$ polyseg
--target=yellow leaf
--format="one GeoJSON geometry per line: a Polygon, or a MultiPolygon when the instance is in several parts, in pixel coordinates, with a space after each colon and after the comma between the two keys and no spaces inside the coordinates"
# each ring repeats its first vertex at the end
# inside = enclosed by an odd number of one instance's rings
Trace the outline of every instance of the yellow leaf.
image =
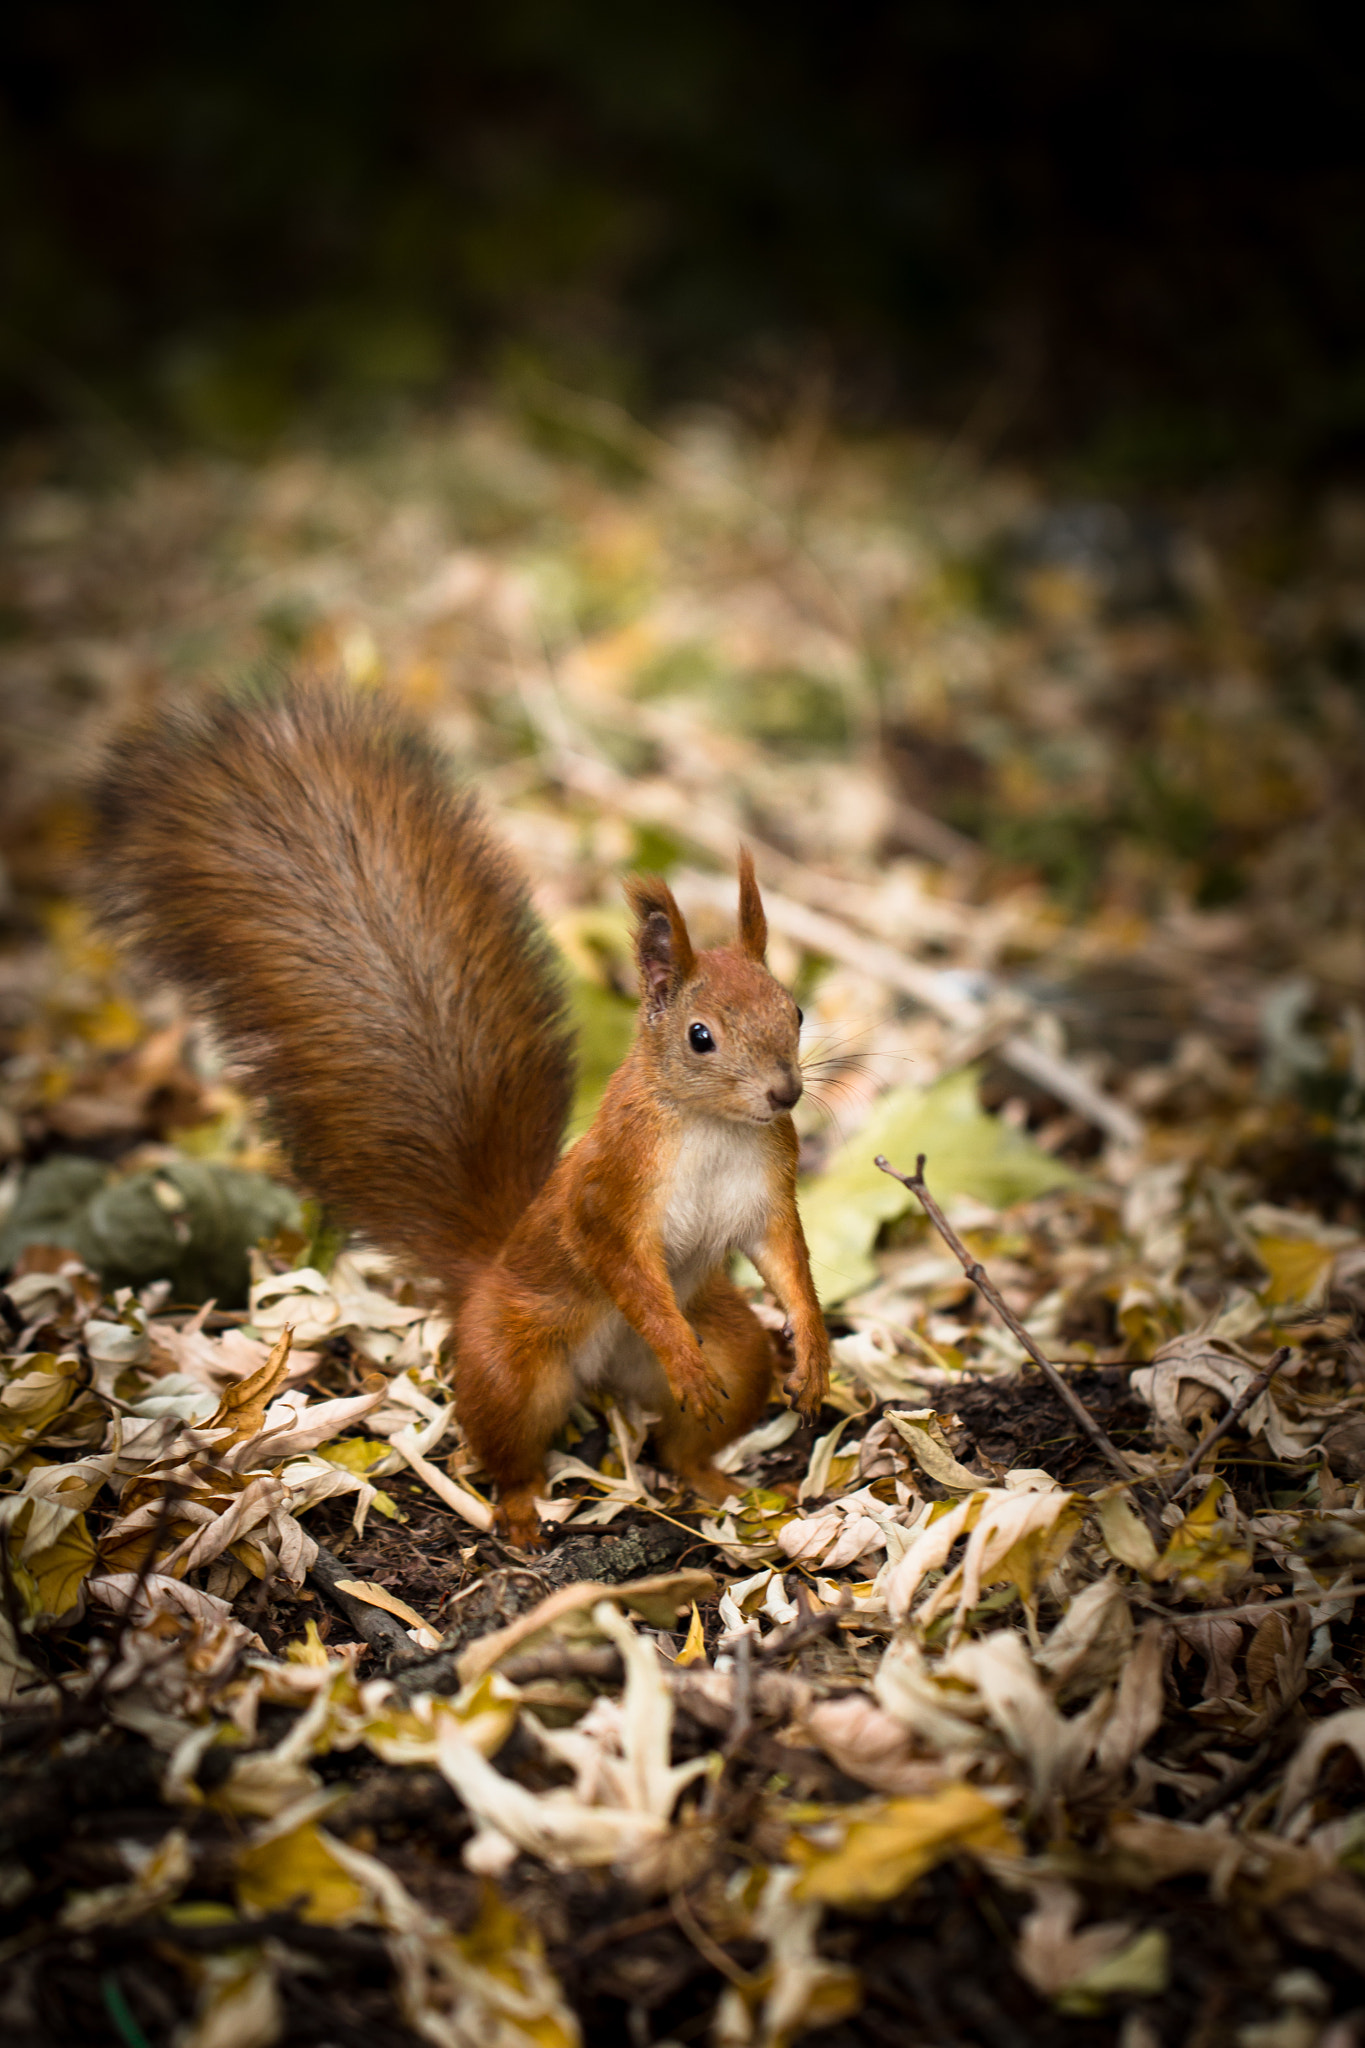
{"type": "Polygon", "coordinates": [[[477,1916],[461,1940],[461,1946],[467,1958],[485,1968],[505,1982],[513,1981],[513,1972],[507,1965],[508,1952],[520,1946],[539,1947],[538,1937],[521,1919],[493,1884],[485,1881],[480,1888],[480,1904],[477,1916]]]}
{"type": "Polygon", "coordinates": [[[286,1644],[286,1657],[288,1662],[306,1667],[325,1668],[329,1662],[329,1655],[321,1639],[315,1622],[310,1619],[306,1622],[304,1637],[286,1644]]]}
{"type": "Polygon", "coordinates": [[[236,1861],[236,1890],[243,1911],[263,1914],[295,1908],[306,1921],[331,1925],[347,1924],[367,1911],[367,1895],[334,1854],[327,1838],[314,1822],[307,1823],[243,1850],[236,1861]]]}
{"type": "Polygon", "coordinates": [[[73,1517],[51,1542],[29,1551],[21,1539],[30,1522],[34,1504],[26,1500],[15,1517],[9,1531],[9,1574],[28,1621],[49,1623],[61,1619],[79,1606],[82,1586],[93,1565],[97,1550],[83,1514],[73,1517]]]}
{"type": "Polygon", "coordinates": [[[678,1666],[687,1667],[706,1658],[704,1630],[696,1603],[691,1606],[691,1617],[685,1643],[674,1662],[678,1666]]]}
{"type": "Polygon", "coordinates": [[[83,1585],[94,1563],[96,1548],[83,1514],[71,1521],[55,1541],[26,1559],[26,1568],[35,1584],[41,1615],[58,1620],[78,1606],[83,1585]]]}
{"type": "Polygon", "coordinates": [[[217,1926],[234,1921],[236,1916],[232,1907],[223,1901],[179,1900],[168,1905],[163,1916],[171,1925],[195,1928],[217,1926]]]}
{"type": "Polygon", "coordinates": [[[419,1711],[390,1704],[365,1716],[358,1724],[364,1744],[385,1762],[405,1765],[436,1761],[443,1724],[451,1718],[458,1723],[463,1738],[486,1756],[495,1755],[509,1736],[517,1720],[517,1695],[494,1673],[488,1672],[452,1700],[426,1701],[419,1711]]]}
{"type": "Polygon", "coordinates": [[[961,1852],[1018,1853],[1019,1843],[996,1806],[971,1785],[954,1782],[931,1795],[890,1800],[877,1808],[856,1810],[839,1847],[827,1851],[798,1833],[789,1842],[789,1855],[805,1867],[793,1895],[801,1900],[843,1905],[877,1904],[893,1899],[945,1858],[961,1852]]]}
{"type": "MultiPolygon", "coordinates": [[[[377,1466],[395,1456],[392,1445],[384,1440],[351,1437],[320,1448],[313,1454],[323,1460],[367,1480],[377,1466]]],[[[376,1487],[370,1506],[386,1518],[402,1522],[407,1518],[394,1499],[381,1488],[376,1487]]]]}
{"type": "Polygon", "coordinates": [[[990,1484],[988,1477],[972,1473],[955,1458],[947,1443],[941,1422],[933,1411],[926,1409],[913,1411],[888,1411],[887,1418],[893,1425],[916,1461],[935,1481],[952,1491],[969,1493],[990,1484]]]}
{"type": "Polygon", "coordinates": [[[1270,1307],[1289,1303],[1315,1305],[1322,1299],[1336,1255],[1335,1250],[1310,1238],[1267,1236],[1256,1240],[1256,1253],[1270,1278],[1259,1297],[1270,1307]]]}
{"type": "Polygon", "coordinates": [[[1012,1584],[1026,1603],[1031,1603],[1040,1584],[1065,1556],[1083,1520],[1083,1507],[1073,1500],[1051,1521],[1030,1527],[995,1563],[982,1570],[982,1586],[1012,1584]]]}
{"type": "Polygon", "coordinates": [[[1119,1488],[1102,1496],[1097,1503],[1102,1536],[1109,1553],[1119,1562],[1145,1574],[1151,1574],[1158,1562],[1158,1552],[1150,1532],[1135,1509],[1127,1490],[1119,1488]]]}
{"type": "Polygon", "coordinates": [[[228,1546],[227,1555],[237,1560],[257,1579],[264,1579],[267,1571],[267,1563],[265,1555],[258,1545],[248,1538],[228,1546]]]}
{"type": "Polygon", "coordinates": [[[739,1540],[748,1545],[768,1543],[774,1545],[781,1529],[798,1516],[790,1497],[764,1489],[745,1489],[740,1496],[741,1505],[736,1520],[739,1540]]]}
{"type": "Polygon", "coordinates": [[[517,2001],[517,2034],[535,2048],[578,2048],[579,2033],[566,2013],[559,2012],[546,2000],[539,2011],[527,2010],[543,1998],[543,1947],[539,1935],[504,1899],[492,1883],[483,1884],[478,1915],[467,1932],[454,1936],[455,1944],[467,1962],[513,1993],[517,2001]]]}
{"type": "Polygon", "coordinates": [[[1184,1591],[1222,1597],[1251,1568],[1251,1551],[1238,1540],[1235,1525],[1218,1514],[1218,1504],[1227,1492],[1226,1483],[1214,1477],[1196,1508],[1176,1527],[1151,1577],[1158,1581],[1179,1580],[1184,1591]]]}
{"type": "Polygon", "coordinates": [[[286,1327],[263,1366],[225,1390],[217,1410],[205,1426],[214,1429],[230,1428],[232,1433],[227,1441],[234,1443],[244,1441],[258,1434],[264,1428],[266,1408],[287,1376],[289,1354],[292,1341],[292,1330],[286,1327]]]}
{"type": "Polygon", "coordinates": [[[79,1357],[44,1353],[13,1363],[24,1368],[0,1388],[0,1441],[16,1444],[39,1438],[66,1409],[75,1393],[82,1369],[79,1357]]]}
{"type": "Polygon", "coordinates": [[[410,1628],[417,1628],[433,1640],[423,1647],[436,1647],[440,1640],[439,1632],[410,1606],[378,1584],[351,1580],[337,1581],[337,1590],[389,1614],[402,1621],[410,1628]]]}
{"type": "Polygon", "coordinates": [[[315,1454],[323,1460],[362,1477],[366,1476],[378,1464],[394,1455],[391,1444],[384,1440],[349,1437],[319,1448],[315,1454]]]}

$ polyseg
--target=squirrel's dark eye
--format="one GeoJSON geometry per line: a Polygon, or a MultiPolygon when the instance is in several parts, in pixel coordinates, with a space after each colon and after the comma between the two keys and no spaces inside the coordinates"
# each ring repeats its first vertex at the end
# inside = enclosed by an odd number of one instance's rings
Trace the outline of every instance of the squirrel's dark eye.
{"type": "Polygon", "coordinates": [[[695,1021],[689,1028],[688,1041],[693,1050],[699,1053],[708,1053],[715,1049],[715,1042],[711,1032],[705,1025],[695,1021]]]}
{"type": "Polygon", "coordinates": [[[796,1011],[798,1027],[802,1025],[804,1021],[804,1011],[798,1006],[796,1011]]]}

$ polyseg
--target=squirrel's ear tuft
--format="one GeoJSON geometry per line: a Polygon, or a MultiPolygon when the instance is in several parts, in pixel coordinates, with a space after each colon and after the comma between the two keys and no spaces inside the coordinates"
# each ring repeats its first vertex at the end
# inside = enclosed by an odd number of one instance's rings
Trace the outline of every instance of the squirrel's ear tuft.
{"type": "Polygon", "coordinates": [[[654,1018],[661,1014],[672,994],[691,976],[695,966],[695,957],[685,920],[668,886],[658,877],[630,877],[626,883],[627,895],[638,922],[635,941],[647,1014],[654,1018]]]}
{"type": "Polygon", "coordinates": [[[739,920],[738,931],[740,947],[745,955],[759,964],[764,965],[768,933],[767,922],[756,879],[752,858],[747,847],[741,847],[739,854],[739,920]]]}

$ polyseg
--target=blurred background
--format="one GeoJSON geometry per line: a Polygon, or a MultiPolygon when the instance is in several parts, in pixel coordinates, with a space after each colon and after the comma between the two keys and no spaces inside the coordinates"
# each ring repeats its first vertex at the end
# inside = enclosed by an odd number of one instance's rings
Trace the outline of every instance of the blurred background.
{"type": "MultiPolygon", "coordinates": [[[[985,1105],[1056,1160],[1082,1166],[1140,1143],[1349,1222],[1365,1172],[1365,845],[1358,818],[1365,731],[1365,60],[1358,26],[1311,3],[709,5],[652,13],[596,0],[367,6],[16,4],[4,29],[0,273],[0,711],[4,715],[0,1141],[10,1200],[52,1159],[134,1168],[178,1150],[278,1169],[226,1080],[93,935],[79,905],[82,779],[105,734],[152,701],[305,663],[402,697],[482,782],[530,869],[573,974],[586,1054],[580,1121],[629,1034],[632,988],[618,878],[632,864],[662,867],[717,930],[741,834],[777,899],[777,959],[811,1014],[829,1089],[805,1109],[808,1165],[827,1165],[884,1091],[972,1074],[985,1105]]],[[[55,1227],[32,1195],[9,1252],[55,1227]]]]}
{"type": "Polygon", "coordinates": [[[662,13],[599,0],[508,0],[497,6],[248,4],[16,0],[6,31],[0,392],[13,423],[99,418],[102,408],[239,445],[262,440],[322,401],[369,422],[377,401],[448,392],[453,377],[514,377],[533,365],[641,408],[706,395],[769,421],[818,378],[849,420],[913,419],[997,448],[1067,452],[1142,481],[1204,480],[1212,469],[1271,463],[1303,476],[1355,467],[1365,451],[1365,207],[1361,30],[1338,10],[1305,3],[865,0],[855,6],[697,3],[662,13]]]}

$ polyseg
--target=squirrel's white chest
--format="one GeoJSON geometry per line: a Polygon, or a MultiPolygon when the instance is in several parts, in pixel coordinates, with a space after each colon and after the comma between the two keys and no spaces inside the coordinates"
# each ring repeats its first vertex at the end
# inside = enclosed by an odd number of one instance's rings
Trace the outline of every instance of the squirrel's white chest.
{"type": "Polygon", "coordinates": [[[685,1282],[694,1274],[698,1279],[731,1251],[757,1245],[766,1234],[774,1196],[774,1164],[764,1128],[718,1119],[690,1123],[683,1136],[670,1180],[662,1222],[663,1247],[680,1299],[688,1290],[685,1282]]]}
{"type": "MultiPolygon", "coordinates": [[[[778,1186],[776,1163],[762,1128],[709,1119],[688,1125],[668,1180],[661,1221],[663,1248],[677,1303],[685,1311],[693,1296],[733,1249],[755,1250],[765,1238],[778,1186]]],[[[655,1410],[662,1398],[659,1366],[648,1346],[613,1308],[577,1350],[572,1361],[577,1386],[582,1390],[608,1382],[618,1394],[655,1410]]]]}

